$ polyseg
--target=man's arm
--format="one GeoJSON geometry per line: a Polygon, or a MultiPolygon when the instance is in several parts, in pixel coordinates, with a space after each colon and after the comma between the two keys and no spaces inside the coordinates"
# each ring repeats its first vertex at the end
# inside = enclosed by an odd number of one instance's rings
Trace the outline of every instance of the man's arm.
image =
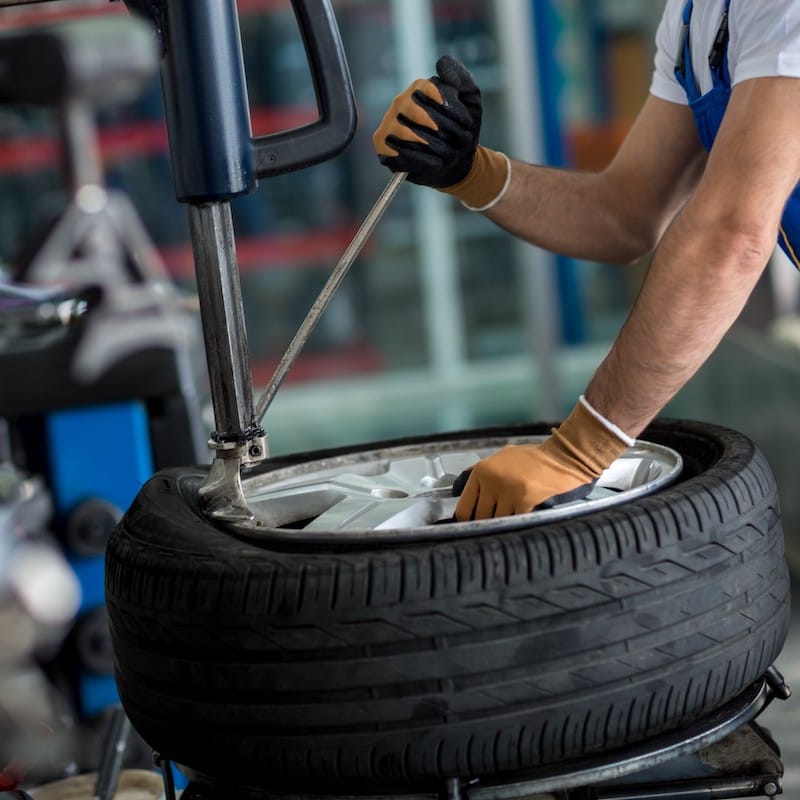
{"type": "Polygon", "coordinates": [[[539,446],[507,447],[474,465],[455,511],[458,520],[514,514],[560,500],[582,496],[624,447],[626,437],[637,436],[707,358],[739,314],[774,249],[783,206],[800,177],[800,79],[770,78],[745,82],[734,89],[724,121],[698,185],[660,241],[640,295],[615,344],[569,417],[539,446]]]}
{"type": "Polygon", "coordinates": [[[577,258],[612,263],[627,264],[651,251],[694,187],[702,172],[706,157],[688,107],[665,101],[650,95],[611,164],[599,173],[579,172],[512,162],[511,179],[503,199],[486,212],[486,216],[512,234],[551,251],[577,258]]]}
{"type": "Polygon", "coordinates": [[[774,249],[783,208],[800,175],[800,80],[789,78],[763,78],[744,82],[734,88],[725,117],[700,183],[659,244],[638,300],[610,353],[598,369],[585,395],[594,408],[630,435],[636,436],[702,365],[740,313],[774,249]]]}
{"type": "Polygon", "coordinates": [[[406,171],[409,181],[448,192],[517,236],[554,251],[570,256],[613,263],[628,263],[651,251],[701,175],[706,156],[688,107],[649,96],[613,162],[600,173],[563,170],[512,162],[500,153],[479,145],[482,111],[480,90],[464,64],[446,55],[436,63],[437,74],[429,79],[420,79],[395,98],[372,138],[380,161],[392,171],[406,171]]]}
{"type": "Polygon", "coordinates": [[[408,171],[409,180],[448,192],[518,236],[556,251],[592,259],[623,263],[657,247],[638,301],[610,352],[568,418],[541,444],[508,446],[475,464],[468,478],[453,487],[462,493],[454,514],[459,521],[505,515],[584,496],[607,467],[703,363],[740,312],[774,248],[783,208],[800,175],[800,79],[768,78],[753,80],[736,87],[711,156],[705,155],[688,108],[650,97],[610,168],[594,175],[517,164],[509,171],[506,156],[477,144],[480,128],[480,92],[465,66],[446,56],[437,63],[437,76],[400,94],[373,137],[380,160],[390,169],[408,171]],[[422,123],[416,122],[416,106],[426,109],[422,123]],[[453,183],[440,177],[464,174],[453,183]]]}

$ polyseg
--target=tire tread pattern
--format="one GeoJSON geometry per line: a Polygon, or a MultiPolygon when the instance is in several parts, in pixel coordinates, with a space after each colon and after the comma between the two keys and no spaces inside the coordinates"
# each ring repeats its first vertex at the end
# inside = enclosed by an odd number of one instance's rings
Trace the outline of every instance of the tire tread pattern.
{"type": "Polygon", "coordinates": [[[719,707],[764,673],[781,649],[788,625],[788,581],[775,481],[761,453],[741,434],[695,423],[658,423],[643,437],[676,447],[689,465],[685,479],[655,496],[570,521],[451,541],[315,551],[239,540],[204,523],[196,504],[196,478],[179,471],[159,473],[146,485],[113,534],[107,557],[107,593],[119,690],[129,716],[149,744],[175,760],[201,770],[306,790],[420,785],[452,775],[477,776],[528,768],[599,752],[659,734],[719,707]]]}

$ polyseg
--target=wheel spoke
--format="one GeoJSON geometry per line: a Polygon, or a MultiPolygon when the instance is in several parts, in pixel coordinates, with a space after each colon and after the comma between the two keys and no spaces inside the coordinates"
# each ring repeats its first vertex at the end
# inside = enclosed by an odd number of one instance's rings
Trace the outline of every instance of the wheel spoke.
{"type": "Polygon", "coordinates": [[[350,497],[345,497],[306,526],[305,530],[359,530],[364,531],[426,526],[434,523],[448,516],[447,507],[456,505],[449,497],[444,500],[432,496],[426,497],[381,500],[350,497]]]}

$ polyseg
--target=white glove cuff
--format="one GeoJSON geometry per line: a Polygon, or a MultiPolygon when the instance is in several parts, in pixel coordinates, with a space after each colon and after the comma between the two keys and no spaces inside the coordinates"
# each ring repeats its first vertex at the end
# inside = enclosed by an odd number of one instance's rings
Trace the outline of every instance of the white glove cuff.
{"type": "Polygon", "coordinates": [[[509,158],[506,154],[501,152],[500,154],[506,162],[506,178],[504,183],[498,194],[488,203],[482,206],[478,207],[471,206],[462,201],[462,205],[468,210],[472,211],[483,212],[489,210],[501,201],[506,194],[510,185],[511,179],[511,162],[509,158]]]}
{"type": "Polygon", "coordinates": [[[613,434],[629,447],[635,446],[636,440],[629,436],[616,425],[607,419],[590,404],[586,399],[584,395],[580,395],[579,401],[588,412],[610,432],[613,434]]]}

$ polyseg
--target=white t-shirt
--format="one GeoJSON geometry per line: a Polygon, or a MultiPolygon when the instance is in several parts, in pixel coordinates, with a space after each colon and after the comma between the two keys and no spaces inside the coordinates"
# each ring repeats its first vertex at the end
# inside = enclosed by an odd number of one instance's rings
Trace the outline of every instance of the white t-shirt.
{"type": "MultiPolygon", "coordinates": [[[[730,0],[729,25],[728,64],[732,85],[753,78],[773,76],[800,77],[800,0],[730,0]]],[[[668,0],[656,36],[655,67],[650,90],[653,95],[665,100],[683,104],[687,103],[686,93],[674,76],[674,68],[682,42],[683,11],[687,0],[668,0]]],[[[722,18],[724,0],[694,0],[690,31],[692,65],[701,93],[705,94],[712,86],[708,57],[722,18]]]]}

